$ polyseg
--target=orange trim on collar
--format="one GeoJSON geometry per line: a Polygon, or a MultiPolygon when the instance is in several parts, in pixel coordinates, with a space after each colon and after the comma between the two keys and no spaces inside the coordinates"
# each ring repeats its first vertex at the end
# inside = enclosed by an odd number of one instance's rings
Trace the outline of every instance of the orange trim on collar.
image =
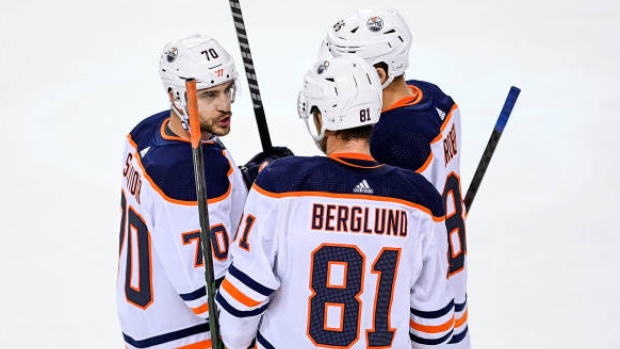
{"type": "Polygon", "coordinates": [[[374,166],[363,166],[352,163],[345,160],[346,159],[352,159],[370,161],[376,162],[376,160],[371,156],[367,154],[357,153],[334,153],[327,157],[335,161],[351,167],[354,167],[366,169],[373,169],[378,168],[384,166],[378,163],[374,166]]]}
{"type": "Polygon", "coordinates": [[[376,160],[369,154],[357,153],[333,153],[328,156],[330,158],[347,158],[363,160],[374,161],[376,160]]]}
{"type": "Polygon", "coordinates": [[[160,130],[160,132],[163,139],[175,141],[180,141],[188,143],[192,142],[188,139],[183,138],[177,135],[173,136],[166,134],[165,129],[169,122],[170,122],[170,118],[167,119],[163,121],[160,130]]]}
{"type": "MultiPolygon", "coordinates": [[[[180,136],[176,135],[173,136],[166,134],[165,129],[167,125],[170,121],[170,117],[169,119],[164,120],[160,129],[160,132],[163,139],[168,140],[175,141],[179,141],[187,143],[191,143],[191,140],[189,139],[184,138],[180,136]]],[[[212,139],[208,139],[210,140],[201,140],[202,145],[203,144],[213,144],[216,142],[212,139]]]]}
{"type": "Polygon", "coordinates": [[[418,103],[422,100],[423,94],[422,90],[416,86],[412,85],[407,85],[413,94],[413,96],[407,96],[399,100],[390,106],[382,110],[382,113],[391,110],[404,106],[410,105],[414,105],[418,103]]]}

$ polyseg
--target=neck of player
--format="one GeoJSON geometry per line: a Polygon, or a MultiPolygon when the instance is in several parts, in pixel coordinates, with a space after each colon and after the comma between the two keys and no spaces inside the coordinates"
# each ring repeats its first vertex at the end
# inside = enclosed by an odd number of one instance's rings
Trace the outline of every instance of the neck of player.
{"type": "Polygon", "coordinates": [[[330,131],[326,131],[327,142],[326,147],[326,155],[328,156],[335,153],[356,153],[360,154],[371,155],[370,153],[369,140],[356,138],[352,139],[344,140],[338,135],[334,134],[330,131]]]}
{"type": "Polygon", "coordinates": [[[411,97],[416,94],[407,86],[405,78],[401,77],[395,78],[383,91],[383,109],[386,109],[390,107],[395,103],[407,97],[411,97]]]}

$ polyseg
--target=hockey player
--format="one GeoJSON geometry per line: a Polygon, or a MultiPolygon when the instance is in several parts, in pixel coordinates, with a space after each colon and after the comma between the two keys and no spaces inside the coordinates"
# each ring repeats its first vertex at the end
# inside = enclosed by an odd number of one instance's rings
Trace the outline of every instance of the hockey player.
{"type": "Polygon", "coordinates": [[[232,262],[216,296],[219,307],[222,338],[229,349],[246,349],[256,336],[257,348],[386,348],[423,347],[449,341],[453,330],[453,296],[448,284],[444,215],[441,198],[431,183],[415,172],[378,163],[370,156],[369,141],[373,126],[378,120],[381,108],[381,87],[375,70],[358,56],[343,56],[318,62],[305,76],[305,83],[298,100],[299,113],[316,143],[327,156],[283,158],[263,169],[250,191],[237,235],[231,246],[232,262]]]}
{"type": "Polygon", "coordinates": [[[215,39],[197,34],[166,45],[160,59],[160,73],[171,109],[146,118],[129,133],[123,157],[119,268],[117,283],[117,304],[119,320],[127,348],[181,348],[188,349],[211,348],[204,266],[200,241],[200,229],[189,131],[189,127],[200,127],[202,137],[215,278],[221,281],[229,264],[229,247],[241,216],[247,192],[241,173],[229,153],[218,141],[218,137],[228,135],[231,125],[231,104],[234,100],[236,72],[232,57],[215,39]],[[185,85],[185,78],[194,77],[197,82],[197,97],[200,125],[189,125],[185,85]]]}
{"type": "Polygon", "coordinates": [[[456,324],[453,338],[448,347],[452,349],[466,349],[471,347],[467,322],[468,313],[466,285],[467,280],[465,212],[460,183],[460,151],[461,139],[460,112],[454,101],[434,84],[417,80],[405,80],[404,75],[409,63],[409,54],[412,38],[409,28],[400,14],[393,8],[376,8],[359,11],[339,21],[329,29],[321,48],[320,56],[349,54],[353,53],[360,56],[375,67],[383,87],[383,108],[380,120],[375,126],[371,139],[371,153],[378,162],[413,170],[423,175],[432,182],[442,195],[446,214],[447,239],[449,246],[450,278],[455,295],[456,324]]]}

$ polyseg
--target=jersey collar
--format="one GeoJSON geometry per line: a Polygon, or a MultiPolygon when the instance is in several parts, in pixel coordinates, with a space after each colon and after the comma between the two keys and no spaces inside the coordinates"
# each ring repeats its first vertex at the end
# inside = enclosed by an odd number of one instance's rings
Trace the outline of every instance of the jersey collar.
{"type": "Polygon", "coordinates": [[[397,101],[390,106],[387,107],[382,110],[382,113],[391,110],[398,108],[403,106],[414,105],[418,103],[422,100],[423,94],[422,90],[416,86],[412,85],[407,85],[413,94],[412,96],[407,96],[397,101]]]}
{"type": "Polygon", "coordinates": [[[362,168],[369,169],[378,168],[384,165],[379,163],[371,156],[367,154],[357,153],[331,153],[328,157],[333,160],[352,167],[362,168]]]}
{"type": "MultiPolygon", "coordinates": [[[[170,118],[166,118],[162,124],[160,130],[160,134],[163,139],[173,141],[179,141],[187,143],[191,143],[190,139],[186,139],[175,134],[172,130],[169,125],[170,121],[170,118]]],[[[202,140],[202,144],[212,144],[216,143],[216,139],[214,135],[210,136],[209,140],[202,140]]]]}

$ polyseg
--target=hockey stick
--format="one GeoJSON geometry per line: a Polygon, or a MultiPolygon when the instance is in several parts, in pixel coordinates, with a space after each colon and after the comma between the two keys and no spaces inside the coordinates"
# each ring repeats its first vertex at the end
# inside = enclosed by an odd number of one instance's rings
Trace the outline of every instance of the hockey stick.
{"type": "Polygon", "coordinates": [[[205,277],[208,301],[209,323],[211,335],[212,349],[222,349],[224,344],[220,341],[219,332],[219,327],[214,298],[216,290],[213,268],[213,261],[210,234],[210,226],[208,212],[207,198],[203,152],[201,144],[201,135],[197,101],[196,83],[195,79],[187,79],[185,84],[187,92],[189,120],[194,169],[200,228],[201,246],[203,253],[203,260],[205,268],[205,277]]]}
{"type": "Polygon", "coordinates": [[[463,201],[466,207],[466,211],[469,212],[471,206],[492,157],[509,117],[521,91],[518,87],[512,86],[509,91],[509,92],[491,135],[489,140],[476,169],[474,176],[463,201]]]}
{"type": "Polygon", "coordinates": [[[231,10],[241,53],[252,100],[254,112],[259,132],[263,152],[267,153],[272,149],[272,145],[267,124],[255,70],[252,56],[250,50],[249,43],[239,0],[229,0],[231,10]]]}

